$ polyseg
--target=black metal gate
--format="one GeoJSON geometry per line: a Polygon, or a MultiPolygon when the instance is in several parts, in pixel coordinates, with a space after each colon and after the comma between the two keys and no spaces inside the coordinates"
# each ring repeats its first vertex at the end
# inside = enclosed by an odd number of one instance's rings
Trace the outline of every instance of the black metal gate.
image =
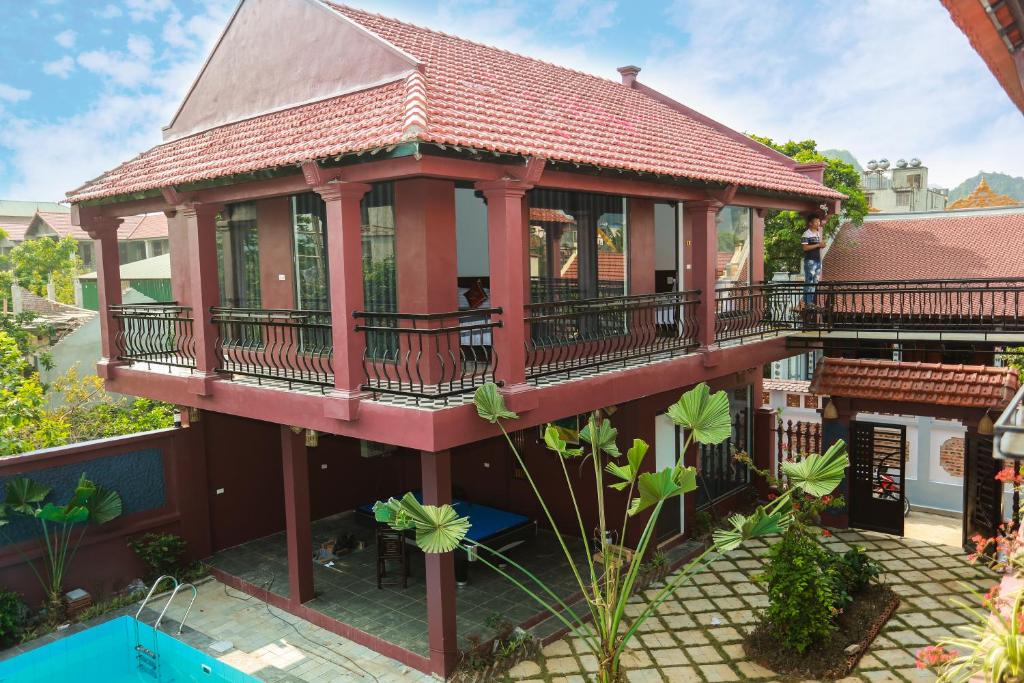
{"type": "Polygon", "coordinates": [[[906,427],[901,425],[851,421],[850,453],[851,467],[849,487],[849,511],[850,525],[854,527],[902,536],[904,532],[904,516],[906,445],[906,427]]]}
{"type": "Polygon", "coordinates": [[[974,552],[974,544],[968,540],[975,534],[980,534],[986,538],[994,537],[1002,520],[1002,484],[994,478],[1001,468],[1002,462],[993,458],[993,436],[968,432],[965,439],[964,464],[963,546],[967,550],[974,552]]]}

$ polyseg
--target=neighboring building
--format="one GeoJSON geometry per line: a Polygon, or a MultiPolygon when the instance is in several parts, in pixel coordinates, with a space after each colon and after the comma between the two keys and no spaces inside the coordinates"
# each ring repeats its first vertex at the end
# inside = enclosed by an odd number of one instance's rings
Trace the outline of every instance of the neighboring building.
{"type": "Polygon", "coordinates": [[[69,213],[70,209],[68,206],[50,202],[43,202],[4,200],[0,200],[0,229],[8,236],[0,238],[0,257],[8,254],[12,248],[25,239],[25,233],[37,211],[58,212],[69,213]]]}
{"type": "Polygon", "coordinates": [[[965,33],[974,49],[984,60],[993,74],[1012,101],[1024,114],[1024,11],[1020,0],[942,0],[956,25],[965,33]]]}
{"type": "MultiPolygon", "coordinates": [[[[123,292],[132,289],[144,296],[150,302],[171,302],[173,298],[171,283],[171,268],[170,253],[121,265],[120,272],[123,292]]],[[[75,294],[76,306],[95,311],[99,311],[97,272],[80,275],[76,280],[75,294]]]]}
{"type": "MultiPolygon", "coordinates": [[[[121,263],[129,263],[165,253],[169,250],[167,219],[163,213],[155,213],[126,217],[118,230],[119,248],[119,256],[121,263]]],[[[69,236],[78,242],[78,252],[84,268],[95,268],[95,257],[93,241],[86,232],[72,222],[69,211],[37,211],[30,221],[23,236],[27,240],[41,238],[62,239],[69,236]]]]}
{"type": "Polygon", "coordinates": [[[911,213],[944,210],[948,199],[948,191],[928,187],[928,169],[917,159],[912,159],[908,162],[902,159],[898,160],[892,169],[886,158],[880,161],[870,160],[862,174],[861,187],[865,195],[871,213],[911,213]]]}
{"type": "MultiPolygon", "coordinates": [[[[838,210],[842,195],[822,185],[823,164],[801,165],[639,83],[637,67],[622,67],[619,81],[603,79],[351,8],[305,0],[244,0],[167,129],[164,142],[68,194],[79,223],[99,244],[102,358],[97,367],[112,391],[164,400],[186,407],[203,476],[195,481],[209,518],[187,532],[189,545],[210,556],[216,576],[244,590],[266,590],[275,604],[426,671],[451,674],[460,642],[482,628],[480,610],[463,604],[490,594],[497,577],[475,569],[457,601],[455,583],[471,557],[416,557],[408,590],[377,591],[372,527],[360,528],[368,503],[415,489],[432,505],[459,498],[495,511],[494,543],[524,546],[518,559],[551,570],[551,537],[535,530],[542,513],[499,431],[479,418],[471,404],[474,391],[487,381],[499,382],[510,408],[522,416],[510,426],[543,491],[561,491],[564,483],[539,438],[540,426],[556,420],[571,433],[589,411],[613,406],[619,433],[651,442],[650,468],[671,466],[679,456],[679,432],[663,414],[684,389],[704,380],[728,393],[734,424],[732,445],[748,450],[763,365],[793,354],[782,337],[744,332],[743,291],[763,279],[763,209],[838,210]],[[120,307],[123,273],[112,257],[120,218],[141,212],[170,212],[172,306],[120,307]],[[369,547],[330,567],[312,563],[313,549],[343,532],[370,539],[369,547]],[[266,550],[259,562],[237,561],[255,542],[266,550]]],[[[688,463],[701,459],[708,484],[666,512],[656,540],[668,551],[691,531],[698,507],[714,504],[719,515],[750,495],[749,473],[733,459],[729,444],[686,453],[688,463]]],[[[538,610],[519,599],[501,604],[504,617],[521,624],[538,610]]],[[[556,519],[577,523],[564,496],[550,494],[556,519]]]]}
{"type": "Polygon", "coordinates": [[[968,195],[952,202],[947,205],[947,210],[995,208],[1021,206],[1022,203],[1004,194],[997,194],[992,190],[984,177],[983,177],[976,188],[968,195]]]}

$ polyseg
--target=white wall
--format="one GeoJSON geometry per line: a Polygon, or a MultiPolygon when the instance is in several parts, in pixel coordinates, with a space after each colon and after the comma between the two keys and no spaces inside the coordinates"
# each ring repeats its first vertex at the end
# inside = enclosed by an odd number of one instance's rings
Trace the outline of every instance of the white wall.
{"type": "Polygon", "coordinates": [[[662,203],[655,203],[654,207],[655,229],[655,270],[676,270],[676,220],[677,208],[673,205],[662,203]]]}

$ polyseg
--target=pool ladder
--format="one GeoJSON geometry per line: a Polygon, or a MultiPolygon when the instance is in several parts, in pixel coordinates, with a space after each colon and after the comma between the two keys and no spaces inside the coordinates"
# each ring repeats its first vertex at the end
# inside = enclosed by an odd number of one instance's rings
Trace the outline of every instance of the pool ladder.
{"type": "Polygon", "coordinates": [[[173,582],[173,588],[162,611],[153,626],[154,632],[158,631],[169,607],[181,589],[188,589],[192,590],[192,595],[178,629],[176,635],[181,635],[186,621],[197,598],[198,594],[197,588],[191,583],[179,583],[175,577],[168,575],[162,575],[155,581],[136,613],[135,618],[135,650],[139,670],[159,680],[159,654],[157,650],[157,640],[155,632],[152,651],[141,643],[138,626],[142,612],[160,585],[166,581],[173,582]]]}

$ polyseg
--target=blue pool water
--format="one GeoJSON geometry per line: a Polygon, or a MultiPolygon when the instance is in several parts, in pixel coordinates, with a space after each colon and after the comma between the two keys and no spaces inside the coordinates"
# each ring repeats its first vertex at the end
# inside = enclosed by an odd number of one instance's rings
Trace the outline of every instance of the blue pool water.
{"type": "Polygon", "coordinates": [[[247,683],[259,681],[191,647],[128,616],[124,616],[75,634],[0,663],[0,683],[46,683],[62,681],[117,683],[247,683]],[[136,651],[136,638],[145,649],[156,655],[154,659],[136,651]]]}

